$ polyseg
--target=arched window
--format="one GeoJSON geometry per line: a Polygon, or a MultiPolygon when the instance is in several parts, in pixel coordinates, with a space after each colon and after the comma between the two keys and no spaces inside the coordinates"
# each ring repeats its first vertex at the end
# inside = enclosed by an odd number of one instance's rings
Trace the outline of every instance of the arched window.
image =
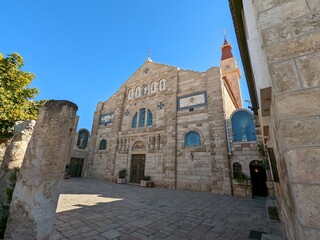
{"type": "Polygon", "coordinates": [[[153,121],[152,123],[153,120],[152,117],[152,113],[148,108],[147,121],[147,126],[152,126],[153,121]]]}
{"type": "Polygon", "coordinates": [[[144,127],[145,125],[145,114],[146,116],[145,112],[146,114],[146,110],[147,109],[144,108],[140,109],[139,114],[139,127],[144,127]]]}
{"type": "Polygon", "coordinates": [[[137,119],[138,113],[137,111],[134,115],[133,119],[132,120],[132,128],[136,128],[137,124],[137,119]]]}
{"type": "Polygon", "coordinates": [[[151,90],[150,91],[151,93],[156,92],[156,84],[157,83],[153,82],[151,84],[151,90]]]}
{"type": "Polygon", "coordinates": [[[107,144],[106,140],[104,138],[102,141],[101,139],[99,146],[99,150],[106,150],[107,144]]]}
{"type": "Polygon", "coordinates": [[[159,89],[160,91],[165,90],[165,80],[163,79],[161,79],[159,83],[159,89]]]}
{"type": "Polygon", "coordinates": [[[198,133],[195,131],[191,131],[187,133],[185,137],[185,146],[187,147],[191,147],[200,146],[201,144],[200,137],[199,133],[198,133]]]}
{"type": "Polygon", "coordinates": [[[142,107],[139,111],[134,114],[132,121],[132,128],[136,128],[138,124],[138,126],[139,128],[147,126],[152,126],[153,122],[153,117],[152,113],[149,109],[143,108],[142,107]]]}
{"type": "Polygon", "coordinates": [[[144,84],[143,87],[142,92],[143,90],[142,95],[147,95],[149,91],[149,88],[147,84],[144,84]]]}
{"type": "Polygon", "coordinates": [[[133,90],[131,89],[130,88],[128,95],[128,99],[132,99],[134,96],[133,90]]]}
{"type": "Polygon", "coordinates": [[[235,162],[233,165],[233,174],[234,178],[236,178],[240,176],[241,174],[242,176],[242,167],[240,163],[239,162],[235,162]]]}
{"type": "Polygon", "coordinates": [[[136,87],[135,92],[135,96],[138,97],[140,96],[140,91],[141,93],[140,88],[141,87],[136,87]]]}
{"type": "Polygon", "coordinates": [[[83,129],[79,131],[78,136],[77,145],[78,147],[83,149],[87,147],[89,135],[89,131],[85,129],[83,129]]]}
{"type": "Polygon", "coordinates": [[[231,119],[233,136],[233,141],[235,142],[252,141],[256,141],[256,136],[254,123],[252,114],[247,111],[243,110],[239,110],[233,114],[231,119]]]}

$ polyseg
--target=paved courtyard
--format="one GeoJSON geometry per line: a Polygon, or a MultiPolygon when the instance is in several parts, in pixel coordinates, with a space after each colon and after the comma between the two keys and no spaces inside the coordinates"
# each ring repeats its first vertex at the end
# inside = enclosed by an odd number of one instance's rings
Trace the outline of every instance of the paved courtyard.
{"type": "Polygon", "coordinates": [[[170,239],[174,240],[185,239],[206,239],[210,240],[237,239],[248,239],[249,235],[252,230],[280,236],[281,228],[279,222],[267,220],[265,198],[255,199],[250,199],[199,192],[158,188],[144,188],[137,185],[125,184],[118,184],[89,179],[74,178],[64,180],[56,215],[54,230],[51,236],[50,240],[61,239],[79,240],[84,239],[128,239],[132,240],[139,239],[170,239]]]}

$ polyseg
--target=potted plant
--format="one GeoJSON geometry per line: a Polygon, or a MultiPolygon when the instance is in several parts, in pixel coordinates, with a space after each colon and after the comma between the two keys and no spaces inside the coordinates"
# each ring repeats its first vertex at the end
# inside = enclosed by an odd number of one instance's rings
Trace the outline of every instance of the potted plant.
{"type": "Polygon", "coordinates": [[[147,183],[150,182],[151,178],[150,176],[144,176],[141,180],[140,185],[143,187],[147,187],[147,183]]]}
{"type": "Polygon", "coordinates": [[[127,170],[125,169],[121,169],[123,170],[119,170],[118,173],[117,183],[121,183],[122,184],[126,182],[126,180],[127,170]]]}
{"type": "Polygon", "coordinates": [[[239,184],[248,185],[249,183],[250,178],[245,175],[244,173],[240,172],[238,173],[234,176],[234,178],[239,184]]]}

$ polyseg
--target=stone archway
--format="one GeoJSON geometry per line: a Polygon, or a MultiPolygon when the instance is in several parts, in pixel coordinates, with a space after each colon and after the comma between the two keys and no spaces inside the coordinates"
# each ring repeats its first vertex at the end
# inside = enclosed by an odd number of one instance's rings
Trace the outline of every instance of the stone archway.
{"type": "Polygon", "coordinates": [[[251,162],[249,166],[250,167],[250,171],[252,186],[252,195],[255,196],[262,196],[264,197],[268,195],[267,187],[266,184],[267,178],[265,169],[259,165],[259,161],[257,160],[255,160],[251,162]]]}
{"type": "Polygon", "coordinates": [[[131,155],[131,167],[130,182],[135,183],[140,183],[140,179],[144,177],[145,173],[145,165],[146,153],[145,155],[146,147],[143,141],[138,141],[134,143],[132,147],[132,153],[135,153],[131,155]]]}

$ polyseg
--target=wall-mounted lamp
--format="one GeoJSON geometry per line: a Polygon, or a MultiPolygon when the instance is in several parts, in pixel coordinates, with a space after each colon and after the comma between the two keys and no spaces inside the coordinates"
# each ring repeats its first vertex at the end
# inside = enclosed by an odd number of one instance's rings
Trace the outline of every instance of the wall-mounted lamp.
{"type": "Polygon", "coordinates": [[[193,157],[193,152],[191,152],[191,157],[193,162],[194,155],[193,157]]]}

